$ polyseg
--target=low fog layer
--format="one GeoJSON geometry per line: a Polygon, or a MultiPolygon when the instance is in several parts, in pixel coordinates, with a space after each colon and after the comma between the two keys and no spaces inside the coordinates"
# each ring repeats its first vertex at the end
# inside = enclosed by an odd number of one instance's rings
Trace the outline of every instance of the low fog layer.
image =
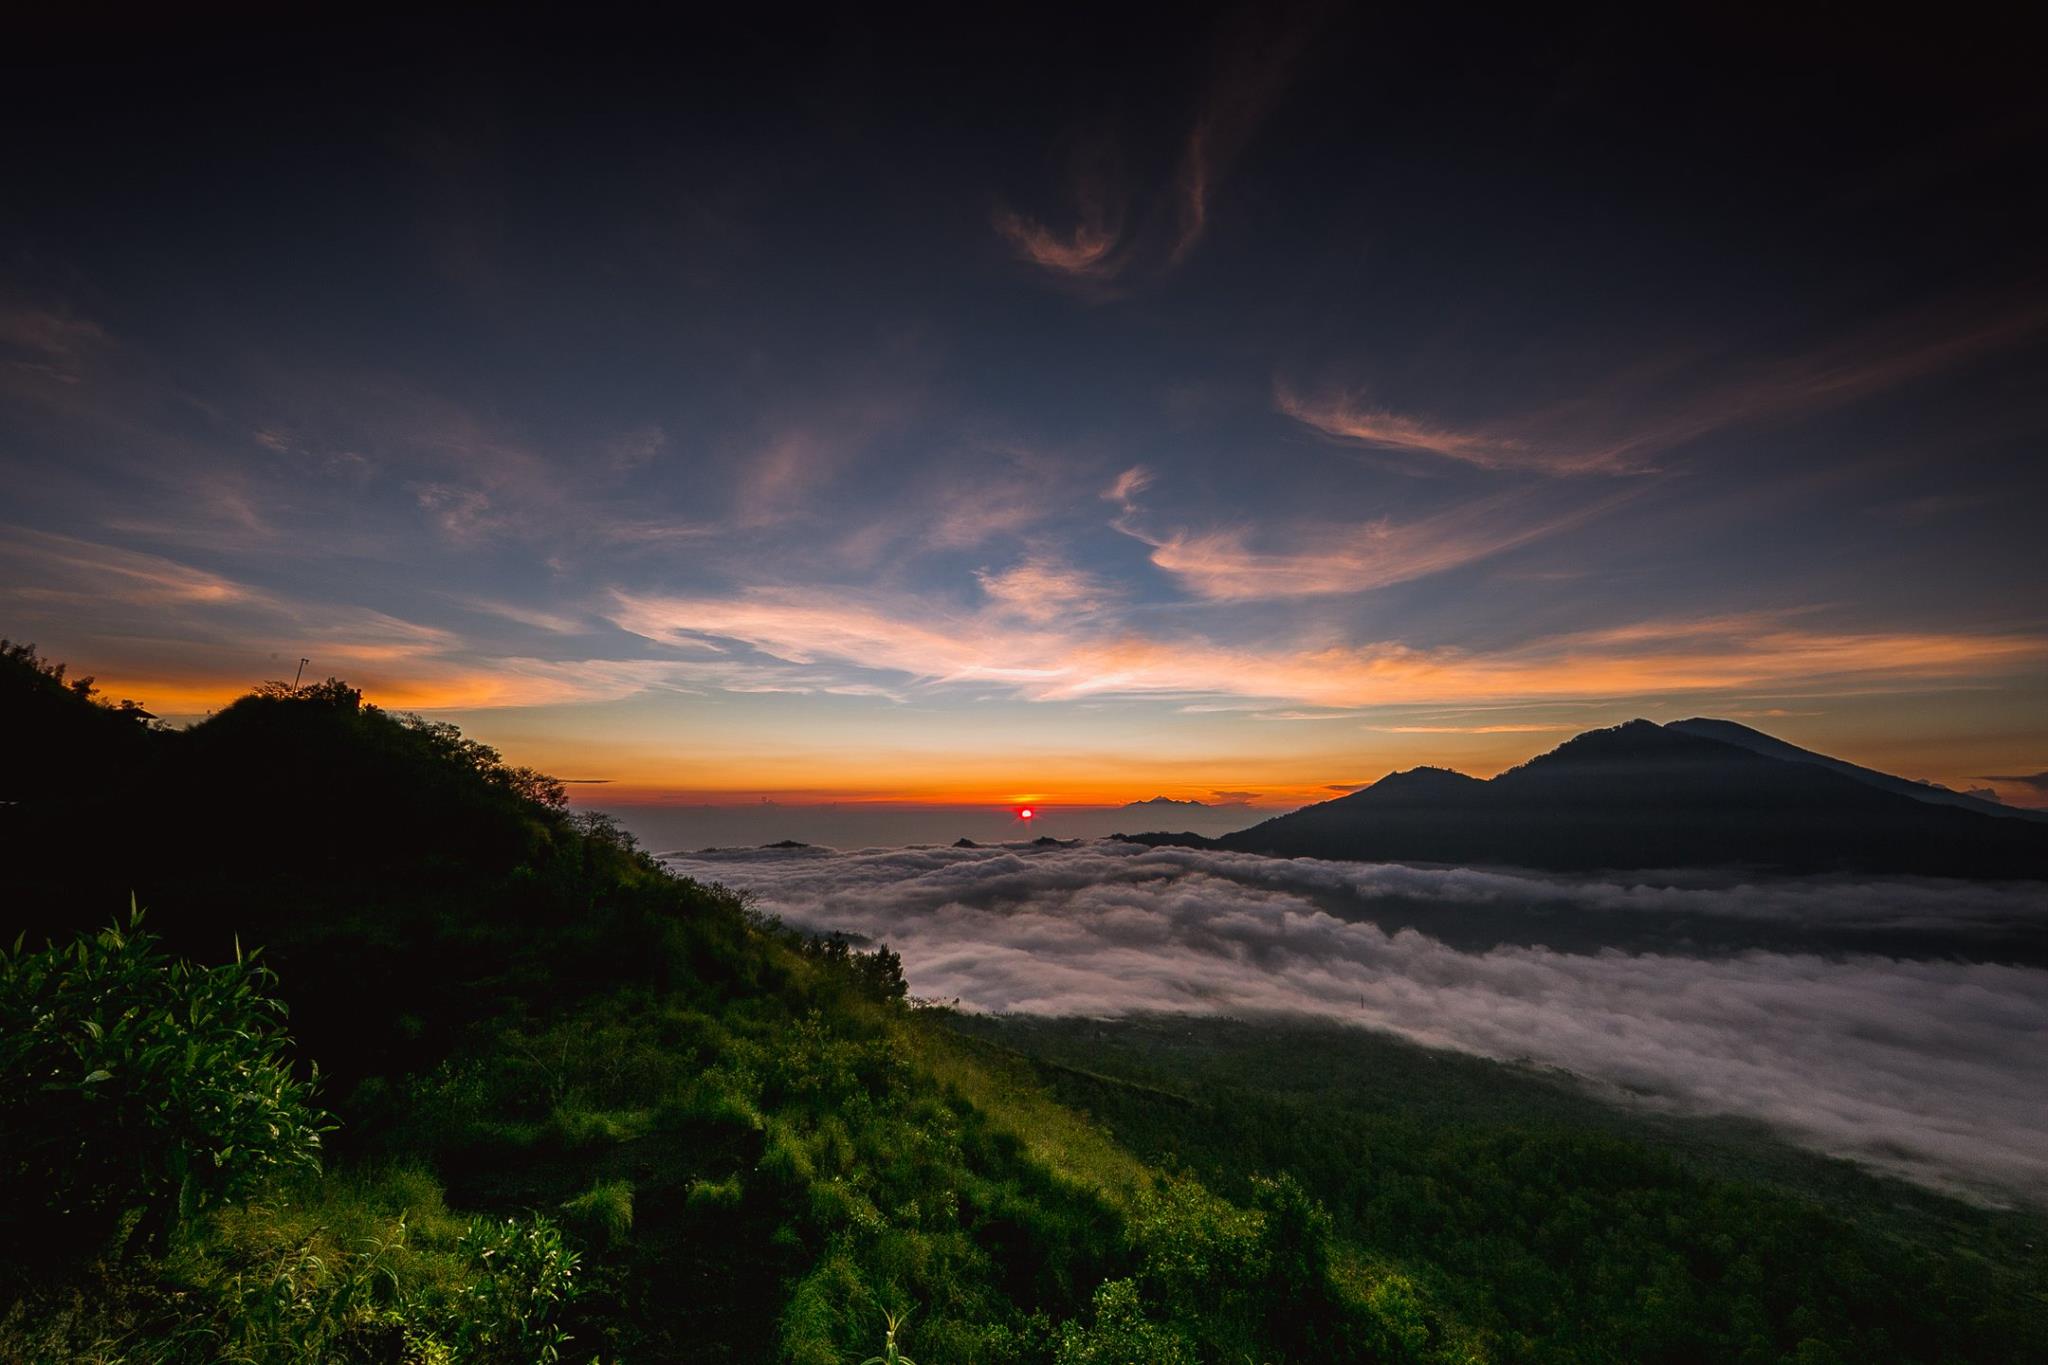
{"type": "Polygon", "coordinates": [[[1562,951],[1520,943],[1464,950],[1411,928],[1393,929],[1327,907],[1387,899],[1500,913],[1518,904],[1577,907],[1601,924],[1675,915],[1728,924],[1960,925],[1962,932],[2039,931],[2048,888],[1931,883],[1818,881],[1660,887],[1483,872],[1319,862],[1099,843],[1061,849],[758,850],[668,860],[679,873],[755,892],[760,908],[799,926],[884,939],[901,953],[913,993],[987,1011],[1106,1016],[1145,1011],[1300,1012],[1383,1028],[1426,1044],[1557,1066],[1677,1110],[1756,1117],[1806,1144],[1932,1183],[2048,1199],[2048,1068],[2048,970],[2001,961],[1910,960],[1867,953],[1562,951]]]}

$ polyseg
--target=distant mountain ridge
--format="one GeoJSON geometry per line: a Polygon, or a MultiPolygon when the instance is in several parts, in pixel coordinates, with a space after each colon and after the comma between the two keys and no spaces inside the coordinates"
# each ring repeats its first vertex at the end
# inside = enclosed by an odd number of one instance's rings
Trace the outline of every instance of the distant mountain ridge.
{"type": "Polygon", "coordinates": [[[1578,735],[1557,748],[1486,781],[1437,767],[1395,772],[1365,788],[1215,839],[1173,833],[1130,836],[1136,843],[1192,845],[1277,856],[1525,867],[1554,870],[1738,867],[1801,873],[1852,872],[2007,878],[2048,877],[2048,825],[2035,816],[1812,753],[1732,722],[1701,719],[1661,726],[1643,719],[1578,735]]]}
{"type": "Polygon", "coordinates": [[[1666,723],[1665,728],[1733,744],[1769,757],[1812,764],[1848,776],[1872,786],[1929,803],[1948,805],[1990,815],[2048,822],[2048,811],[2037,811],[2007,805],[1929,783],[1899,777],[1799,747],[1752,728],[1730,721],[1706,717],[1666,723]]]}

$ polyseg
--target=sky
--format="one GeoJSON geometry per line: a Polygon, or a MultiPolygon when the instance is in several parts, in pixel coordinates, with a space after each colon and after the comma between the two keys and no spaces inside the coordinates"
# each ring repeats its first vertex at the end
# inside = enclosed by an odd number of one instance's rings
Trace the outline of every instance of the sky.
{"type": "Polygon", "coordinates": [[[2025,43],[1991,22],[1912,31],[1708,12],[1652,32],[1624,12],[1569,21],[1257,5],[793,21],[789,14],[556,29],[229,13],[77,28],[62,14],[27,21],[0,84],[0,630],[180,723],[269,678],[342,676],[388,707],[434,714],[611,806],[1105,806],[1156,796],[1264,808],[1300,805],[1425,761],[1487,776],[1597,724],[1717,714],[1883,770],[2048,805],[2048,598],[2039,546],[2048,479],[2048,105],[2025,43]]]}

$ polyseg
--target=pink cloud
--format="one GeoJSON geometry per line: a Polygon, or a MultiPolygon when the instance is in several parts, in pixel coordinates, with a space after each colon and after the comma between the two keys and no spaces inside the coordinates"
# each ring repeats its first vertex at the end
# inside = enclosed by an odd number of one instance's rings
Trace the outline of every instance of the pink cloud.
{"type": "Polygon", "coordinates": [[[1100,222],[1082,221],[1065,237],[1037,222],[1006,210],[998,210],[993,219],[995,230],[1013,247],[1020,259],[1047,270],[1073,277],[1098,277],[1116,273],[1112,256],[1121,235],[1117,229],[1100,222]]]}
{"type": "Polygon", "coordinates": [[[1047,554],[1036,553],[1000,572],[984,570],[976,574],[986,598],[1000,609],[1034,622],[1047,623],[1099,610],[1112,596],[1106,584],[1088,573],[1061,562],[1047,554]]]}
{"type": "Polygon", "coordinates": [[[1246,527],[1146,532],[1129,510],[1114,523],[1118,529],[1152,546],[1150,560],[1192,594],[1210,601],[1231,602],[1358,593],[1420,578],[1491,557],[1595,518],[1635,496],[1627,491],[1560,514],[1531,518],[1522,498],[1503,495],[1467,502],[1405,523],[1386,518],[1359,524],[1294,525],[1283,530],[1284,549],[1264,549],[1246,527]]]}
{"type": "Polygon", "coordinates": [[[1250,142],[1291,81],[1327,12],[1321,5],[1253,11],[1218,34],[1219,63],[1184,144],[1175,180],[1176,231],[1169,256],[1169,267],[1183,263],[1207,233],[1212,198],[1219,183],[1250,142]]]}
{"type": "Polygon", "coordinates": [[[1118,623],[1048,619],[1020,629],[1014,615],[999,608],[937,612],[927,600],[761,590],[731,600],[617,594],[609,616],[623,629],[669,645],[709,638],[736,640],[780,661],[813,667],[835,664],[907,677],[916,685],[992,685],[1029,700],[1052,701],[1102,696],[1238,696],[1331,707],[1608,697],[1728,690],[1850,677],[1881,679],[1887,686],[2037,667],[2048,654],[2048,640],[2036,635],[1951,632],[1829,632],[1802,627],[1781,616],[1654,622],[1556,637],[1496,652],[1414,648],[1398,642],[1351,644],[1310,640],[1260,647],[1230,645],[1197,636],[1151,637],[1118,623]]]}

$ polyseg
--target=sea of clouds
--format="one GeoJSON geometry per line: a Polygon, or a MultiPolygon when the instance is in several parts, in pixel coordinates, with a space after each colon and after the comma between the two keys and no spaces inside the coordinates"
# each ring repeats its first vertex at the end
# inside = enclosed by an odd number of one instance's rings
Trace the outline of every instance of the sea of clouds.
{"type": "Polygon", "coordinates": [[[1812,880],[1659,886],[1615,878],[1573,880],[1502,872],[1297,860],[1097,842],[1068,847],[735,850],[668,857],[676,872],[752,892],[759,908],[800,927],[881,939],[901,953],[912,993],[984,1011],[1105,1017],[1149,1011],[1311,1015],[1380,1028],[1424,1044],[1566,1069],[1642,1104],[1761,1120],[1797,1142],[1936,1185],[2048,1205],[2048,969],[2009,962],[1752,949],[1704,955],[1509,944],[1464,951],[1412,928],[1386,929],[1369,917],[1374,899],[1501,911],[1520,904],[1581,906],[1590,916],[1681,915],[1703,920],[1957,927],[1960,935],[2048,926],[2048,887],[1905,881],[1812,880]]]}

